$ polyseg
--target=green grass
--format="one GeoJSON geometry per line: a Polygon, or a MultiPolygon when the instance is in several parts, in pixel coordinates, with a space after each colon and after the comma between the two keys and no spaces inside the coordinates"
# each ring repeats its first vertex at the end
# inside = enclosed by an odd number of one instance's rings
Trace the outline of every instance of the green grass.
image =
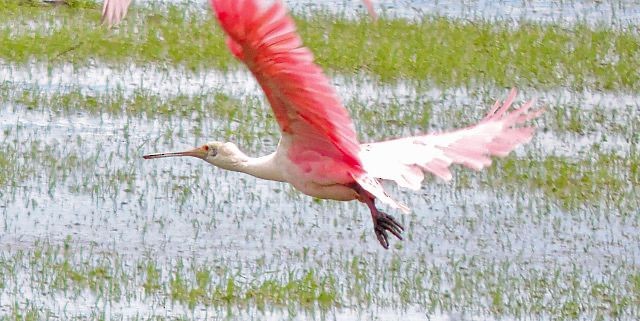
{"type": "MultiPolygon", "coordinates": [[[[401,308],[416,304],[433,313],[439,311],[468,311],[477,316],[512,317],[537,315],[561,319],[571,319],[585,315],[596,315],[607,318],[628,317],[640,312],[635,302],[640,294],[637,274],[612,270],[603,271],[599,277],[591,274],[586,267],[575,267],[567,271],[557,267],[549,271],[515,265],[508,262],[493,264],[469,257],[443,265],[434,265],[425,262],[423,256],[407,259],[395,258],[388,266],[357,256],[343,262],[329,263],[331,268],[323,272],[270,262],[242,269],[238,263],[212,260],[181,259],[165,261],[152,257],[141,257],[135,261],[117,252],[104,253],[94,252],[92,246],[74,247],[72,238],[67,238],[64,244],[37,243],[32,250],[3,253],[0,257],[0,275],[8,293],[20,296],[20,291],[42,291],[41,298],[54,298],[56,293],[64,293],[66,300],[73,302],[90,294],[92,312],[100,314],[105,306],[119,303],[177,305],[184,304],[191,310],[203,307],[224,310],[234,306],[250,312],[252,306],[259,311],[284,311],[291,316],[301,313],[334,309],[349,306],[365,310],[373,304],[401,308]],[[512,268],[520,271],[517,276],[511,273],[512,268]]],[[[49,313],[46,309],[38,309],[36,300],[34,307],[15,310],[11,319],[29,319],[25,315],[32,314],[36,316],[49,313]]]]}
{"type": "MultiPolygon", "coordinates": [[[[255,98],[235,99],[216,90],[212,90],[195,94],[178,94],[170,96],[160,95],[144,89],[139,89],[128,95],[119,89],[103,92],[87,91],[77,87],[62,88],[57,91],[49,91],[34,87],[28,88],[7,82],[0,84],[0,99],[31,111],[51,112],[59,116],[65,116],[83,112],[95,116],[106,114],[117,116],[169,119],[190,118],[198,125],[190,129],[191,134],[199,137],[209,135],[202,132],[202,124],[213,119],[221,124],[216,134],[218,140],[233,136],[237,143],[245,145],[254,145],[257,137],[271,137],[275,140],[279,138],[280,132],[268,107],[261,108],[261,101],[255,98]]],[[[168,131],[168,135],[174,135],[168,131]]]]}
{"type": "Polygon", "coordinates": [[[548,156],[543,159],[531,158],[520,159],[512,157],[497,161],[489,170],[490,176],[489,184],[493,186],[508,186],[514,184],[524,185],[542,191],[544,195],[564,208],[575,210],[583,210],[590,207],[606,204],[606,208],[615,208],[617,213],[624,215],[637,215],[636,210],[640,204],[635,196],[639,193],[637,186],[640,186],[640,157],[633,153],[624,157],[609,153],[593,153],[591,157],[579,159],[571,157],[548,156]]]}
{"type": "Polygon", "coordinates": [[[96,9],[99,5],[97,1],[93,0],[59,0],[55,3],[48,3],[41,0],[0,0],[0,5],[5,9],[10,9],[15,10],[19,8],[30,7],[49,7],[57,5],[63,5],[67,7],[73,8],[92,9],[96,9]]]}
{"type": "Polygon", "coordinates": [[[70,115],[80,111],[93,115],[107,114],[119,116],[125,115],[135,117],[192,117],[200,118],[208,116],[214,117],[218,115],[230,118],[237,117],[246,119],[246,114],[235,115],[244,111],[251,111],[250,102],[245,102],[215,91],[210,91],[194,95],[182,94],[167,97],[152,93],[148,90],[142,89],[135,90],[132,94],[126,94],[121,90],[87,92],[77,87],[69,87],[54,91],[44,90],[37,87],[26,88],[6,82],[0,84],[0,97],[7,102],[12,102],[21,107],[34,111],[50,111],[60,116],[70,115]]]}
{"type": "Polygon", "coordinates": [[[21,164],[19,160],[19,155],[17,150],[14,146],[3,145],[2,150],[0,153],[0,189],[8,190],[10,187],[15,188],[19,185],[18,184],[26,179],[35,172],[33,170],[26,170],[21,164]]]}
{"type": "MultiPolygon", "coordinates": [[[[370,73],[385,81],[401,79],[424,80],[445,87],[472,85],[486,82],[500,86],[531,86],[539,88],[569,87],[575,89],[638,90],[640,85],[640,36],[636,30],[577,24],[570,27],[548,24],[522,22],[515,26],[500,22],[470,22],[427,16],[416,22],[399,19],[390,20],[383,18],[373,24],[368,18],[351,20],[320,12],[297,20],[304,41],[315,53],[319,64],[332,71],[349,74],[356,72],[370,73]]],[[[179,65],[194,69],[211,68],[225,69],[238,66],[225,47],[222,35],[208,10],[170,5],[161,9],[136,8],[119,29],[109,30],[99,26],[99,10],[95,8],[47,8],[19,6],[0,8],[0,43],[11,43],[0,48],[0,59],[17,63],[44,61],[54,65],[64,63],[85,64],[91,59],[117,65],[129,62],[179,65]],[[35,27],[26,23],[37,20],[35,27]]]]}
{"type": "MultiPolygon", "coordinates": [[[[120,88],[101,90],[87,90],[77,85],[61,87],[57,90],[47,89],[5,81],[0,84],[0,99],[33,111],[46,111],[61,116],[84,112],[94,115],[107,114],[120,116],[158,118],[178,118],[191,117],[199,122],[211,117],[229,125],[225,130],[225,137],[233,133],[246,142],[260,135],[269,135],[277,140],[279,131],[268,106],[262,106],[262,101],[252,95],[243,99],[232,98],[216,87],[194,94],[179,93],[168,95],[141,88],[129,93],[120,88]],[[254,128],[259,123],[262,128],[254,128]]],[[[381,103],[351,99],[344,102],[363,141],[373,141],[408,135],[424,133],[430,126],[434,108],[443,108],[443,99],[430,99],[412,102],[400,102],[393,100],[381,103]]],[[[541,128],[567,134],[582,135],[598,132],[603,133],[604,140],[609,135],[619,135],[634,143],[640,143],[640,118],[633,116],[632,106],[613,107],[599,104],[586,111],[580,104],[566,105],[548,101],[546,111],[539,122],[541,128]]],[[[435,125],[444,130],[463,127],[478,122],[487,110],[470,105],[460,106],[440,112],[439,122],[435,125]]],[[[477,106],[490,106],[494,101],[478,101],[477,106]]],[[[255,92],[256,97],[262,97],[262,92],[255,92]]]]}

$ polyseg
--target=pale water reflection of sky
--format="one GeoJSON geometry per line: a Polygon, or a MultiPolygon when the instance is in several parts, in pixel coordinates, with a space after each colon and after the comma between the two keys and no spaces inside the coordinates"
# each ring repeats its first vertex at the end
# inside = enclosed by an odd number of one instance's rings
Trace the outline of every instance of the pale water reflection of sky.
{"type": "MultiPolygon", "coordinates": [[[[386,15],[414,19],[426,15],[431,16],[435,15],[474,20],[480,19],[517,21],[523,19],[533,21],[572,23],[579,21],[585,21],[591,24],[618,25],[637,25],[640,21],[640,0],[571,0],[565,1],[543,0],[474,0],[467,1],[451,0],[373,0],[374,5],[378,12],[386,15]]],[[[360,0],[283,0],[289,7],[298,12],[307,12],[321,9],[353,16],[367,14],[360,0]]],[[[162,0],[168,3],[192,3],[207,7],[207,0],[162,0]]],[[[143,0],[135,0],[138,4],[152,2],[156,5],[157,1],[143,0]]]]}

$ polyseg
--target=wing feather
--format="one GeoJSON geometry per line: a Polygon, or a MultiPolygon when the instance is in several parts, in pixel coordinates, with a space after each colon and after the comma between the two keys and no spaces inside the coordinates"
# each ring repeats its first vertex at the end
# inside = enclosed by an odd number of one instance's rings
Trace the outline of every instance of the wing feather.
{"type": "Polygon", "coordinates": [[[283,132],[292,136],[297,152],[303,147],[340,160],[354,169],[362,169],[358,155],[359,147],[353,124],[346,109],[342,105],[334,89],[320,67],[315,64],[311,51],[303,45],[293,21],[280,1],[276,1],[266,8],[261,8],[255,0],[210,0],[222,27],[229,37],[227,42],[233,54],[247,65],[264,91],[283,132]]]}
{"type": "Polygon", "coordinates": [[[530,126],[521,126],[527,121],[539,116],[544,110],[529,111],[534,101],[529,101],[519,108],[507,113],[516,97],[515,88],[501,105],[498,100],[484,120],[472,126],[449,132],[404,138],[376,143],[362,145],[361,157],[365,171],[374,177],[395,181],[401,186],[416,190],[420,188],[424,176],[423,172],[428,172],[444,180],[449,180],[453,177],[449,168],[453,164],[460,164],[478,171],[492,164],[491,156],[504,157],[519,145],[528,142],[534,134],[535,128],[530,126]]]}

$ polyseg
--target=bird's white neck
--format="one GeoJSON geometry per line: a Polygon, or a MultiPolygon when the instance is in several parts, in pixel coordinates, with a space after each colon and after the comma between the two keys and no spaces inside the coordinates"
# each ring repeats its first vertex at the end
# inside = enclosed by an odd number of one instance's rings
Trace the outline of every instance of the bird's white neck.
{"type": "Polygon", "coordinates": [[[279,168],[276,163],[276,153],[272,153],[268,155],[256,158],[250,157],[239,151],[237,151],[233,157],[233,161],[213,164],[224,169],[245,173],[261,179],[285,182],[285,180],[279,168]]]}
{"type": "Polygon", "coordinates": [[[246,161],[242,163],[241,168],[241,172],[243,172],[258,178],[270,180],[283,182],[285,181],[279,168],[276,164],[276,160],[275,153],[273,153],[268,155],[256,158],[248,157],[246,161]]]}

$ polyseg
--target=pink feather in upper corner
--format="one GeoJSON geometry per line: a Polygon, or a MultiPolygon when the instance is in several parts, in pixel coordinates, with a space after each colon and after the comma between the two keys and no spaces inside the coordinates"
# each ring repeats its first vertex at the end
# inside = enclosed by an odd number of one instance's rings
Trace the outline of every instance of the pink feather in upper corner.
{"type": "Polygon", "coordinates": [[[126,16],[131,0],[104,0],[101,21],[106,24],[110,27],[119,23],[126,16]]]}

